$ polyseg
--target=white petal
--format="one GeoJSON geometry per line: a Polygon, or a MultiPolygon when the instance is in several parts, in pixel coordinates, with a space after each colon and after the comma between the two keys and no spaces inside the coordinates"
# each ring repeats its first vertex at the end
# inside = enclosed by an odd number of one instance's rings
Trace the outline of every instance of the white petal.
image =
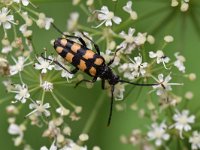
{"type": "Polygon", "coordinates": [[[15,124],[10,124],[9,128],[8,129],[8,133],[12,135],[16,135],[21,134],[21,131],[19,126],[15,124]]]}
{"type": "Polygon", "coordinates": [[[112,26],[112,24],[111,20],[106,20],[105,25],[108,26],[112,26]]]}
{"type": "Polygon", "coordinates": [[[5,29],[10,29],[11,28],[11,24],[9,22],[5,22],[4,21],[3,26],[5,29]]]}
{"type": "Polygon", "coordinates": [[[29,0],[22,0],[22,3],[24,6],[28,6],[29,2],[29,0]]]}
{"type": "Polygon", "coordinates": [[[118,17],[114,16],[112,19],[116,24],[120,24],[121,20],[122,21],[120,17],[118,17]]]}

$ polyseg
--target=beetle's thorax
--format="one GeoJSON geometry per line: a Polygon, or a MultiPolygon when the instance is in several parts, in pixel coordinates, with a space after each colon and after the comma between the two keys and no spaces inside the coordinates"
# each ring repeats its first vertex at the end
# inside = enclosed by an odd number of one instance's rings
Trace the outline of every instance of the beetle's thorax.
{"type": "Polygon", "coordinates": [[[100,76],[101,79],[108,80],[109,84],[114,85],[118,83],[119,81],[119,76],[113,73],[114,72],[110,69],[112,68],[110,68],[106,65],[105,65],[100,76]]]}

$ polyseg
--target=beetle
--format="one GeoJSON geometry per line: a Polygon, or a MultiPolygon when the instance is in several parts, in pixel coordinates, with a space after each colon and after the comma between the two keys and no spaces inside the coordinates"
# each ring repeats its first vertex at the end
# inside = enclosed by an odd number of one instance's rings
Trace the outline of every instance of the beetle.
{"type": "Polygon", "coordinates": [[[54,48],[59,55],[63,57],[66,61],[72,64],[72,65],[76,68],[71,71],[70,71],[63,66],[57,61],[46,58],[42,55],[43,59],[49,60],[53,62],[58,65],[69,73],[74,74],[79,70],[83,71],[84,72],[93,78],[92,80],[88,80],[84,79],[76,83],[75,87],[77,87],[80,83],[85,82],[89,82],[93,83],[96,82],[97,78],[99,78],[103,81],[101,85],[102,89],[105,89],[105,81],[107,80],[111,87],[111,93],[110,110],[108,119],[107,126],[109,126],[111,122],[112,113],[114,98],[114,94],[115,85],[120,82],[123,83],[127,83],[139,86],[149,86],[158,85],[156,84],[143,84],[135,83],[124,80],[121,79],[118,75],[114,73],[110,67],[112,63],[113,63],[117,53],[121,48],[116,49],[113,58],[106,64],[105,60],[100,54],[100,50],[98,45],[92,40],[84,34],[82,33],[83,36],[91,42],[96,50],[96,52],[88,48],[85,42],[81,37],[77,36],[69,35],[65,34],[60,30],[52,23],[52,26],[60,33],[66,37],[64,38],[59,38],[54,41],[54,48]],[[81,44],[78,43],[70,39],[77,39],[79,40],[81,44]]]}

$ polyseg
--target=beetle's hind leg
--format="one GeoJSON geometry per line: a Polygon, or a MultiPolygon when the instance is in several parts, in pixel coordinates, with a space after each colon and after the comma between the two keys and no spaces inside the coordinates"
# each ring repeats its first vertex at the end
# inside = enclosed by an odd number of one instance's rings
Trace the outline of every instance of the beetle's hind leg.
{"type": "Polygon", "coordinates": [[[96,82],[97,78],[98,77],[95,77],[91,80],[84,79],[82,80],[77,83],[76,82],[75,88],[80,84],[83,82],[88,82],[92,83],[96,82]]]}
{"type": "Polygon", "coordinates": [[[71,74],[74,74],[80,69],[76,68],[71,71],[70,71],[61,64],[56,60],[51,59],[44,56],[42,52],[41,56],[43,59],[48,60],[53,62],[66,71],[71,74]]]}

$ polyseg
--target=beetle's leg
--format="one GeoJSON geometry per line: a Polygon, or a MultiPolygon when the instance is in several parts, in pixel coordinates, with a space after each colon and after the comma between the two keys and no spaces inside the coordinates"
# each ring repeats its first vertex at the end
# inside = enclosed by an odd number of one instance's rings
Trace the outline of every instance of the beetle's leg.
{"type": "Polygon", "coordinates": [[[104,91],[105,88],[105,80],[103,78],[102,81],[101,86],[104,91]]]}
{"type": "Polygon", "coordinates": [[[91,80],[84,79],[80,81],[77,83],[76,82],[75,89],[80,83],[84,82],[88,82],[92,83],[96,82],[97,78],[98,77],[95,77],[91,80]]]}
{"type": "Polygon", "coordinates": [[[81,37],[70,35],[65,34],[53,23],[50,24],[56,29],[56,30],[67,38],[74,38],[78,39],[81,43],[82,45],[86,47],[86,43],[85,42],[81,37]]]}
{"type": "Polygon", "coordinates": [[[92,43],[94,46],[97,52],[97,54],[101,55],[100,54],[100,50],[98,45],[92,40],[88,37],[82,32],[81,32],[83,36],[91,42],[92,42],[92,43]]]}
{"type": "Polygon", "coordinates": [[[111,96],[110,109],[109,116],[107,124],[107,126],[109,126],[111,122],[112,114],[113,109],[114,95],[114,85],[111,85],[111,96]]]}
{"type": "Polygon", "coordinates": [[[78,70],[78,68],[73,69],[75,70],[70,71],[57,61],[55,60],[49,59],[51,58],[46,58],[43,54],[42,52],[41,56],[43,59],[48,60],[53,62],[66,71],[71,74],[75,74],[78,70]]]}
{"type": "Polygon", "coordinates": [[[120,47],[116,49],[113,57],[108,63],[107,66],[109,66],[114,62],[117,52],[123,47],[120,47]]]}

